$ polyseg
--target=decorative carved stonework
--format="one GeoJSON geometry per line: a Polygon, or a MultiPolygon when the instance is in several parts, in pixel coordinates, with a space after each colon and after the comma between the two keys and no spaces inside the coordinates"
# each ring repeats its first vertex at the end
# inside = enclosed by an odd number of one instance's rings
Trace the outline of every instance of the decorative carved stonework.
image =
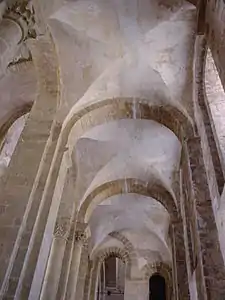
{"type": "Polygon", "coordinates": [[[30,1],[26,0],[27,1],[17,1],[9,8],[4,16],[4,18],[6,18],[10,19],[14,21],[20,26],[22,33],[21,42],[29,38],[36,38],[37,35],[35,25],[35,18],[34,16],[35,14],[33,6],[30,1]]]}
{"type": "Polygon", "coordinates": [[[70,227],[69,234],[67,240],[69,241],[73,241],[74,231],[75,227],[75,223],[73,222],[72,222],[70,227]]]}
{"type": "Polygon", "coordinates": [[[70,227],[70,219],[68,218],[62,218],[58,220],[57,221],[55,225],[54,234],[54,235],[56,238],[60,238],[67,239],[69,237],[70,227]]]}
{"type": "Polygon", "coordinates": [[[83,242],[81,243],[85,244],[88,238],[85,231],[83,230],[77,230],[75,233],[75,241],[78,242],[83,242]]]}
{"type": "Polygon", "coordinates": [[[30,51],[24,42],[19,49],[13,60],[9,63],[8,67],[12,67],[10,68],[17,66],[18,69],[18,65],[20,65],[22,63],[28,63],[32,61],[32,55],[30,51]]]}

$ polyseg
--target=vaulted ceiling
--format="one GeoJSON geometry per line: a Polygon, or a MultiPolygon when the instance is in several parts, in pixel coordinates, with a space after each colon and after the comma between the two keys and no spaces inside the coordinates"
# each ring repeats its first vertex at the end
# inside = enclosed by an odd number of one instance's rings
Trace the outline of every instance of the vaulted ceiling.
{"type": "MultiPolygon", "coordinates": [[[[165,207],[152,196],[132,191],[132,182],[141,182],[148,189],[156,183],[161,184],[170,195],[175,206],[177,201],[174,191],[174,183],[179,170],[181,146],[177,136],[167,127],[158,121],[147,120],[143,107],[172,107],[191,120],[192,69],[194,45],[194,31],[196,24],[196,8],[186,1],[126,0],[80,0],[78,1],[46,1],[42,3],[57,51],[59,66],[61,100],[58,115],[60,121],[81,115],[83,111],[94,111],[91,119],[83,121],[82,130],[78,135],[75,126],[70,136],[69,145],[71,155],[77,176],[75,184],[77,208],[87,207],[85,218],[89,225],[91,233],[90,256],[108,245],[124,246],[111,233],[118,232],[130,242],[138,259],[147,263],[158,259],[171,263],[171,248],[168,230],[171,217],[165,207]],[[99,192],[106,188],[106,193],[104,197],[99,192]],[[115,107],[115,112],[107,108],[107,105],[115,107]],[[126,113],[129,106],[130,114],[126,113]],[[120,186],[120,191],[114,191],[120,186]]],[[[35,98],[37,82],[33,65],[31,61],[24,69],[9,69],[0,82],[0,101],[3,108],[0,112],[0,125],[4,123],[4,119],[19,108],[33,102],[35,98]]]]}

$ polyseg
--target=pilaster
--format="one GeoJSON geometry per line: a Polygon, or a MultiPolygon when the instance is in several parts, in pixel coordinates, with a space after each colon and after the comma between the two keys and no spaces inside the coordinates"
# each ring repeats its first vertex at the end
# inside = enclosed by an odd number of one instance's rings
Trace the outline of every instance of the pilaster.
{"type": "Polygon", "coordinates": [[[172,245],[173,263],[173,271],[174,291],[174,295],[176,300],[180,299],[181,300],[186,300],[190,299],[189,292],[188,280],[188,276],[186,260],[183,229],[183,224],[181,220],[178,220],[178,221],[171,224],[170,233],[172,245]]]}
{"type": "Polygon", "coordinates": [[[88,265],[85,281],[84,287],[84,291],[83,300],[89,300],[91,284],[91,280],[94,267],[93,262],[89,260],[88,261],[88,265]]]}
{"type": "Polygon", "coordinates": [[[74,242],[72,258],[71,264],[70,266],[68,282],[66,289],[65,299],[67,300],[71,300],[78,299],[82,299],[83,297],[84,287],[87,270],[88,264],[87,266],[88,260],[88,236],[86,232],[85,231],[85,225],[81,227],[83,227],[84,228],[79,228],[80,223],[76,229],[75,233],[74,234],[74,242]],[[78,293],[81,298],[78,298],[78,293]]]}
{"type": "MultiPolygon", "coordinates": [[[[28,245],[34,224],[51,163],[56,144],[61,128],[60,124],[54,121],[57,106],[58,90],[58,79],[56,73],[56,67],[54,59],[54,51],[50,57],[49,54],[52,49],[50,43],[48,50],[42,51],[41,61],[37,56],[34,56],[35,65],[38,65],[41,70],[41,75],[38,69],[38,81],[40,77],[52,77],[48,89],[39,82],[39,88],[36,100],[33,106],[8,168],[5,175],[1,180],[1,187],[0,204],[1,208],[0,229],[2,248],[0,259],[1,266],[0,275],[1,288],[0,299],[4,295],[14,295],[18,284],[28,245]]],[[[41,48],[43,40],[46,42],[46,37],[43,37],[38,43],[37,48],[41,48]]],[[[30,288],[25,286],[25,299],[30,288]]]]}
{"type": "Polygon", "coordinates": [[[57,292],[59,283],[61,270],[62,266],[64,253],[67,239],[69,235],[70,223],[70,218],[62,218],[57,220],[55,227],[53,240],[47,267],[45,277],[43,284],[42,291],[40,298],[42,300],[52,299],[56,299],[57,292]]]}
{"type": "Polygon", "coordinates": [[[88,258],[89,260],[88,251],[88,245],[86,242],[83,246],[82,251],[79,268],[78,273],[76,288],[75,295],[74,299],[83,299],[85,290],[85,282],[88,270],[88,258]]]}
{"type": "MultiPolygon", "coordinates": [[[[57,185],[55,189],[49,213],[47,216],[46,226],[44,229],[44,235],[40,246],[40,250],[36,264],[30,265],[28,266],[27,275],[29,275],[29,271],[35,268],[35,270],[30,292],[29,298],[33,300],[35,299],[39,299],[41,290],[42,289],[42,298],[44,293],[48,295],[48,290],[51,296],[56,295],[58,287],[64,255],[72,224],[74,205],[73,195],[74,187],[74,183],[72,175],[74,170],[70,164],[70,159],[65,151],[57,181],[57,185]],[[57,276],[54,270],[55,267],[54,260],[57,256],[58,263],[57,276]],[[42,288],[43,279],[45,284],[42,288]],[[48,275],[52,273],[54,276],[48,275]],[[45,273],[47,269],[47,273],[45,273]]],[[[36,236],[43,230],[43,225],[39,226],[36,226],[36,236]]],[[[31,257],[34,257],[35,252],[31,253],[31,257]]],[[[42,216],[43,212],[39,212],[39,215],[42,216]]],[[[36,262],[33,258],[32,261],[36,262]]]]}
{"type": "Polygon", "coordinates": [[[89,296],[88,300],[95,300],[97,288],[98,276],[99,271],[100,267],[100,263],[97,259],[96,261],[94,261],[93,269],[92,269],[90,285],[89,292],[89,296]]]}
{"type": "Polygon", "coordinates": [[[198,294],[201,300],[205,299],[210,300],[216,299],[221,300],[225,298],[225,270],[218,237],[218,233],[213,210],[213,200],[210,195],[209,184],[204,164],[201,146],[201,141],[198,136],[187,141],[185,146],[187,165],[187,171],[184,178],[189,198],[193,203],[193,211],[192,211],[194,220],[192,222],[195,233],[194,257],[196,257],[196,264],[195,268],[198,294]],[[189,185],[187,181],[191,182],[189,185]]]}

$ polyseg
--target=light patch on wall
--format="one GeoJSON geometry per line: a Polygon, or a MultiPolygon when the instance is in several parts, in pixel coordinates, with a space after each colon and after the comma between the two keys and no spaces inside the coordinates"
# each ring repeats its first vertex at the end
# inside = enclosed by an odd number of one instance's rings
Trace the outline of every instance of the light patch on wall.
{"type": "Polygon", "coordinates": [[[25,114],[16,120],[9,129],[5,137],[1,148],[0,155],[0,175],[1,177],[4,173],[9,164],[17,144],[25,125],[26,120],[29,114],[25,114]]]}

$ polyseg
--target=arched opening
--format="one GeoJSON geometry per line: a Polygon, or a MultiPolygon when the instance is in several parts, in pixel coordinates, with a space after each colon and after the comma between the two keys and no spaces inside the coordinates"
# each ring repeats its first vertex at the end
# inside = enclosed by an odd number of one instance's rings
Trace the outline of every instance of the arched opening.
{"type": "Polygon", "coordinates": [[[149,280],[149,300],[167,300],[166,297],[166,283],[164,277],[157,273],[153,275],[152,275],[149,280]]]}
{"type": "Polygon", "coordinates": [[[125,273],[125,266],[124,262],[120,259],[114,256],[111,256],[107,258],[102,262],[98,278],[98,287],[97,292],[98,294],[97,299],[100,300],[115,300],[113,299],[119,300],[123,300],[124,298],[125,273]]]}

